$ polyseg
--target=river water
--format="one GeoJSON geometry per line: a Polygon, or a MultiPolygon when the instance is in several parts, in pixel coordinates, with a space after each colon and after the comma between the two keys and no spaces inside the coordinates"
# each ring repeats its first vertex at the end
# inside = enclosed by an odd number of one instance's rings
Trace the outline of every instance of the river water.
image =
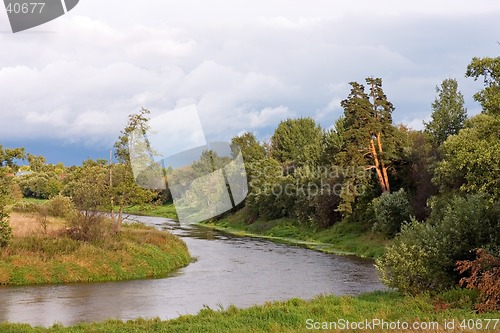
{"type": "Polygon", "coordinates": [[[274,300],[283,300],[295,297],[308,299],[320,294],[353,295],[370,291],[384,289],[377,276],[372,260],[354,257],[326,254],[291,245],[279,244],[257,238],[229,236],[223,233],[197,226],[182,226],[173,220],[155,217],[132,217],[137,221],[170,231],[184,239],[191,254],[197,261],[166,278],[118,282],[35,286],[0,287],[0,321],[19,322],[35,325],[49,326],[57,322],[66,325],[110,319],[128,320],[140,317],[168,319],[184,314],[195,314],[205,305],[215,309],[233,304],[239,307],[246,307],[274,300]]]}

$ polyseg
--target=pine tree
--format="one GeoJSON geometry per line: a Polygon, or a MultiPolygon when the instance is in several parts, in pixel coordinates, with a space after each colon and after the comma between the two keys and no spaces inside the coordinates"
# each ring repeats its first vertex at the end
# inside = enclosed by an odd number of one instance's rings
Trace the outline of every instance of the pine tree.
{"type": "MultiPolygon", "coordinates": [[[[378,78],[367,78],[366,82],[370,87],[369,96],[365,91],[365,87],[357,82],[351,82],[351,91],[349,96],[340,103],[344,109],[344,124],[345,128],[344,135],[344,146],[342,151],[338,156],[338,161],[344,168],[349,166],[351,170],[362,168],[367,171],[375,169],[378,182],[382,192],[390,192],[390,186],[387,171],[390,159],[394,157],[394,128],[392,124],[392,114],[394,107],[388,100],[382,89],[382,80],[378,78]]],[[[360,185],[365,185],[370,180],[365,177],[360,177],[359,173],[353,172],[344,176],[344,189],[341,195],[342,201],[339,210],[347,214],[351,213],[356,194],[354,188],[360,185]]]]}

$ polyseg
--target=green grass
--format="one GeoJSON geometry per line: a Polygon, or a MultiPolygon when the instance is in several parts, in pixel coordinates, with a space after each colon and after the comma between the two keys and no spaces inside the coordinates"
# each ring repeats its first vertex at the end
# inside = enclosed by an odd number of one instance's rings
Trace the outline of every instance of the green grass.
{"type": "MultiPolygon", "coordinates": [[[[375,292],[361,295],[356,297],[320,296],[309,301],[294,299],[282,302],[275,302],[243,309],[231,306],[223,310],[216,310],[206,307],[196,315],[187,315],[168,321],[162,321],[158,319],[138,319],[126,322],[116,321],[76,325],[71,327],[56,325],[48,329],[39,327],[34,328],[24,324],[0,324],[0,331],[6,333],[85,333],[169,332],[215,333],[226,332],[244,333],[273,332],[293,333],[298,332],[312,332],[307,327],[308,320],[321,323],[338,322],[345,320],[352,322],[362,322],[376,319],[387,322],[436,322],[441,326],[432,332],[443,332],[443,322],[454,320],[458,332],[476,332],[480,330],[460,330],[458,326],[464,320],[479,320],[485,326],[488,319],[499,318],[500,312],[477,314],[471,311],[474,295],[466,289],[455,293],[451,303],[446,303],[442,300],[426,296],[404,297],[395,292],[375,292]]],[[[385,332],[389,330],[376,328],[372,330],[341,330],[356,332],[385,332]]],[[[340,332],[339,326],[337,330],[322,330],[320,331],[340,332]]],[[[409,330],[406,332],[422,332],[422,330],[409,330]]],[[[489,330],[484,331],[494,331],[491,325],[489,330]]],[[[500,328],[499,322],[496,330],[500,328]]]]}
{"type": "Polygon", "coordinates": [[[246,223],[247,218],[245,210],[243,209],[222,219],[202,223],[202,225],[232,234],[243,236],[250,236],[266,238],[276,241],[300,245],[312,249],[330,253],[345,254],[353,254],[358,256],[375,258],[382,255],[385,246],[389,243],[384,237],[371,231],[371,226],[360,223],[349,223],[345,221],[340,222],[328,229],[316,229],[308,225],[302,224],[293,219],[285,218],[270,221],[258,219],[250,224],[246,223]]]}
{"type": "Polygon", "coordinates": [[[3,249],[0,255],[0,285],[16,285],[58,283],[112,281],[149,278],[166,276],[171,272],[190,263],[191,259],[187,247],[183,241],[174,235],[141,225],[124,225],[119,235],[109,236],[105,240],[93,242],[85,242],[74,240],[66,236],[41,236],[37,235],[22,237],[15,237],[9,246],[3,249]]]}
{"type": "Polygon", "coordinates": [[[171,203],[161,205],[155,205],[151,204],[139,205],[127,207],[124,210],[125,213],[137,215],[142,215],[168,218],[177,219],[177,214],[174,205],[171,203]]]}

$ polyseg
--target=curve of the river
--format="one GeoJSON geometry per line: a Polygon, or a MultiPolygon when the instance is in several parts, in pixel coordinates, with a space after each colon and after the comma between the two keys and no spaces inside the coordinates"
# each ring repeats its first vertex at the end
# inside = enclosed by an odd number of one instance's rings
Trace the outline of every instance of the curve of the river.
{"type": "Polygon", "coordinates": [[[137,221],[168,230],[184,239],[192,256],[198,260],[167,278],[160,279],[102,283],[9,287],[0,287],[0,321],[19,322],[35,325],[49,326],[57,322],[66,325],[112,319],[128,320],[140,317],[169,319],[184,314],[195,314],[205,305],[213,308],[226,307],[233,304],[239,307],[246,307],[268,301],[289,299],[295,297],[308,299],[320,294],[352,295],[384,288],[377,277],[372,260],[348,256],[341,256],[322,253],[291,245],[279,244],[266,240],[247,237],[235,237],[197,226],[182,226],[170,219],[154,217],[133,217],[137,221]]]}

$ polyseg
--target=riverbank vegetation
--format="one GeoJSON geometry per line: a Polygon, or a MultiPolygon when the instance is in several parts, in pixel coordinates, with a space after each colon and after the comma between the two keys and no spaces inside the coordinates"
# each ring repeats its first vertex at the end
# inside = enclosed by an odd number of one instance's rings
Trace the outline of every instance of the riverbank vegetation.
{"type": "Polygon", "coordinates": [[[61,164],[46,164],[44,156],[35,156],[25,152],[23,148],[0,148],[0,285],[15,285],[43,283],[89,282],[162,277],[175,270],[188,264],[191,258],[184,242],[171,234],[140,225],[123,224],[125,208],[137,204],[156,204],[163,192],[143,189],[134,182],[131,165],[128,156],[127,132],[131,126],[142,126],[144,110],[139,114],[131,116],[129,124],[115,145],[118,163],[104,160],[86,160],[80,166],[66,167],[61,164]],[[29,165],[20,166],[19,161],[28,160],[29,165]],[[102,214],[105,210],[111,214],[102,214]]]}
{"type": "Polygon", "coordinates": [[[469,118],[456,79],[446,79],[436,88],[437,96],[431,105],[433,115],[423,131],[412,130],[403,124],[394,124],[392,118],[395,108],[383,91],[382,79],[367,77],[365,83],[351,82],[350,94],[341,102],[344,113],[329,130],[324,130],[311,118],[287,119],[279,124],[268,142],[260,143],[252,133],[246,133],[232,139],[233,150],[242,152],[249,181],[249,192],[245,203],[234,208],[232,214],[209,222],[212,227],[267,236],[299,239],[305,242],[328,243],[315,246],[377,257],[376,266],[384,283],[406,294],[436,293],[458,286],[479,290],[482,295],[476,309],[499,309],[500,275],[500,170],[497,165],[500,154],[500,58],[474,58],[466,69],[466,76],[484,82],[484,87],[472,97],[481,104],[482,112],[469,118]]]}
{"type": "Polygon", "coordinates": [[[242,333],[247,332],[258,333],[271,332],[292,333],[318,331],[327,332],[385,332],[389,331],[406,332],[437,332],[445,331],[444,323],[453,323],[454,329],[447,328],[449,332],[477,332],[499,330],[498,313],[471,313],[470,309],[477,296],[474,291],[460,290],[452,290],[433,297],[423,295],[415,297],[404,297],[396,292],[375,292],[354,297],[346,296],[319,296],[309,301],[296,299],[280,302],[270,302],[263,305],[242,309],[231,306],[226,309],[212,309],[205,307],[196,315],[185,315],[173,320],[163,321],[159,319],[138,319],[126,322],[110,321],[100,323],[84,324],[68,327],[57,325],[50,328],[31,327],[23,324],[0,324],[0,331],[7,333],[49,333],[118,332],[122,333],[131,332],[189,332],[193,333],[228,332],[242,333]],[[400,329],[407,323],[410,329],[406,330],[400,329]],[[373,327],[359,326],[365,325],[367,320],[373,327]],[[350,325],[343,329],[342,325],[350,325]],[[327,325],[327,330],[321,325],[327,325]]]}
{"type": "Polygon", "coordinates": [[[71,211],[61,211],[61,198],[57,197],[41,205],[37,204],[23,205],[13,208],[19,211],[12,213],[9,221],[13,236],[9,243],[0,254],[0,285],[15,285],[57,283],[111,281],[162,277],[190,263],[189,252],[184,242],[171,234],[138,224],[125,224],[118,233],[114,233],[111,220],[102,216],[94,216],[92,228],[85,232],[79,231],[77,222],[69,222],[70,217],[71,211]]]}

